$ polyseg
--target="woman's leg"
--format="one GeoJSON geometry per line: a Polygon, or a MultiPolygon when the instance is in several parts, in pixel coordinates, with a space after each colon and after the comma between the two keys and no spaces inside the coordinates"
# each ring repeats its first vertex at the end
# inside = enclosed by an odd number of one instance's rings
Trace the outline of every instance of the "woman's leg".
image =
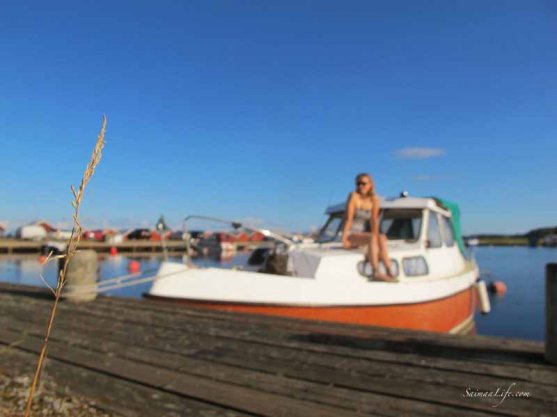
{"type": "Polygon", "coordinates": [[[391,271],[391,260],[388,253],[388,249],[387,238],[385,234],[380,234],[379,237],[379,251],[381,260],[385,266],[387,273],[390,277],[394,278],[391,271]]]}
{"type": "Polygon", "coordinates": [[[390,270],[391,266],[390,258],[388,257],[387,242],[385,235],[379,235],[372,239],[372,253],[375,253],[375,264],[372,263],[374,273],[373,278],[377,280],[385,281],[390,282],[397,282],[397,280],[392,274],[390,270]],[[387,274],[383,274],[379,273],[378,269],[379,259],[380,257],[387,271],[387,274]]]}
{"type": "MultiPolygon", "coordinates": [[[[387,275],[379,273],[379,258],[381,250],[380,245],[381,237],[370,233],[353,233],[348,238],[349,241],[354,247],[367,245],[367,257],[372,267],[373,273],[373,278],[382,281],[393,281],[389,271],[387,275]]],[[[387,263],[384,262],[386,268],[390,269],[390,259],[387,259],[387,263]]],[[[386,247],[386,239],[384,244],[386,247]]]]}
{"type": "Polygon", "coordinates": [[[373,273],[375,276],[378,272],[379,260],[379,246],[377,236],[371,235],[369,240],[368,251],[368,258],[372,267],[373,273]]]}

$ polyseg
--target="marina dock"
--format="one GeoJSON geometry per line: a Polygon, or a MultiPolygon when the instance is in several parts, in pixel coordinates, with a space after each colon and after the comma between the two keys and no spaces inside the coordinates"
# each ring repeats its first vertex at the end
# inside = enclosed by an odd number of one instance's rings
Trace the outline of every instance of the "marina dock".
{"type": "MultiPolygon", "coordinates": [[[[139,255],[162,252],[164,247],[160,241],[138,240],[131,240],[118,243],[113,243],[82,240],[79,244],[79,248],[84,250],[88,249],[92,249],[100,253],[109,253],[112,247],[120,253],[139,255]]],[[[13,239],[0,239],[0,254],[20,254],[39,253],[48,241],[37,241],[13,239]]],[[[188,250],[185,241],[168,240],[164,244],[168,252],[177,253],[184,253],[188,250]]],[[[237,242],[229,244],[236,250],[240,250],[249,249],[261,245],[261,242],[237,242]]]]}
{"type": "MultiPolygon", "coordinates": [[[[95,400],[97,406],[123,416],[316,416],[330,417],[359,416],[557,416],[557,367],[544,362],[544,343],[491,337],[448,335],[212,311],[142,300],[101,297],[85,304],[61,303],[50,340],[45,374],[68,392],[95,400]],[[506,397],[485,397],[482,393],[502,393],[508,390],[513,394],[506,397]]],[[[9,374],[31,374],[37,359],[52,301],[50,293],[41,288],[0,284],[0,371],[9,374]]]]}

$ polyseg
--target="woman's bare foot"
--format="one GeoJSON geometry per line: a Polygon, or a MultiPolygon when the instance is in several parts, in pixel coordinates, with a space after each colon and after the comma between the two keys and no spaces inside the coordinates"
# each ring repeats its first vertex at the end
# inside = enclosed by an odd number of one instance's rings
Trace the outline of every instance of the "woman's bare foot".
{"type": "Polygon", "coordinates": [[[373,279],[376,280],[386,282],[398,282],[398,280],[394,277],[393,276],[380,273],[377,272],[373,274],[373,279]]]}
{"type": "Polygon", "coordinates": [[[396,276],[392,271],[392,270],[391,266],[387,267],[386,268],[386,269],[388,277],[392,279],[392,280],[396,280],[396,276]]]}

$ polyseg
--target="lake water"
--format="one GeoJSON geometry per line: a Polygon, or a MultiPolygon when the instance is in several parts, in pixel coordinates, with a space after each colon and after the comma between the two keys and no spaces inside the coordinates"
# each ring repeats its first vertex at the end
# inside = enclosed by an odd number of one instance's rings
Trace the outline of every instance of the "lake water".
{"type": "MultiPolygon", "coordinates": [[[[486,281],[497,280],[504,281],[508,289],[504,296],[491,296],[492,311],[489,315],[476,314],[477,334],[543,340],[545,331],[544,315],[545,303],[544,291],[545,279],[545,264],[557,261],[557,248],[492,247],[477,247],[473,252],[486,281]]],[[[43,267],[36,256],[20,256],[14,257],[2,256],[0,260],[0,281],[29,285],[43,285],[40,279],[41,274],[49,284],[53,285],[56,281],[56,266],[53,262],[43,267]]],[[[105,256],[100,258],[100,280],[108,279],[126,274],[128,265],[131,258],[123,256],[105,256]]],[[[219,262],[209,259],[196,259],[195,263],[206,266],[228,267],[245,264],[248,254],[240,254],[231,259],[219,262]]],[[[118,289],[107,293],[109,295],[131,297],[141,297],[150,287],[151,283],[145,283],[136,286],[118,289]]],[[[134,258],[140,262],[142,275],[146,277],[154,275],[162,257],[134,258]]],[[[170,258],[181,262],[182,258],[170,258]]]]}
{"type": "Polygon", "coordinates": [[[483,276],[487,281],[498,280],[505,282],[508,290],[503,297],[491,296],[492,312],[487,315],[479,315],[476,319],[478,334],[523,338],[537,340],[545,340],[545,264],[550,263],[557,263],[557,249],[541,247],[537,248],[519,247],[480,247],[473,250],[483,276]]]}

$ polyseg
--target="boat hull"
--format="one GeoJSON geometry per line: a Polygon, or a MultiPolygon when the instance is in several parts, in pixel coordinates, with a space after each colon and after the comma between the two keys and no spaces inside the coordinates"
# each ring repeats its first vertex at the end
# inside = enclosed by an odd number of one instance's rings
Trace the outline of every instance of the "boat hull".
{"type": "Polygon", "coordinates": [[[146,295],[148,298],[176,302],[193,307],[232,312],[268,315],[351,324],[419,330],[446,333],[469,333],[474,331],[473,318],[477,303],[476,287],[472,286],[465,290],[444,298],[412,304],[382,305],[367,306],[363,305],[353,306],[316,306],[282,305],[262,303],[243,303],[202,300],[146,295]]]}

